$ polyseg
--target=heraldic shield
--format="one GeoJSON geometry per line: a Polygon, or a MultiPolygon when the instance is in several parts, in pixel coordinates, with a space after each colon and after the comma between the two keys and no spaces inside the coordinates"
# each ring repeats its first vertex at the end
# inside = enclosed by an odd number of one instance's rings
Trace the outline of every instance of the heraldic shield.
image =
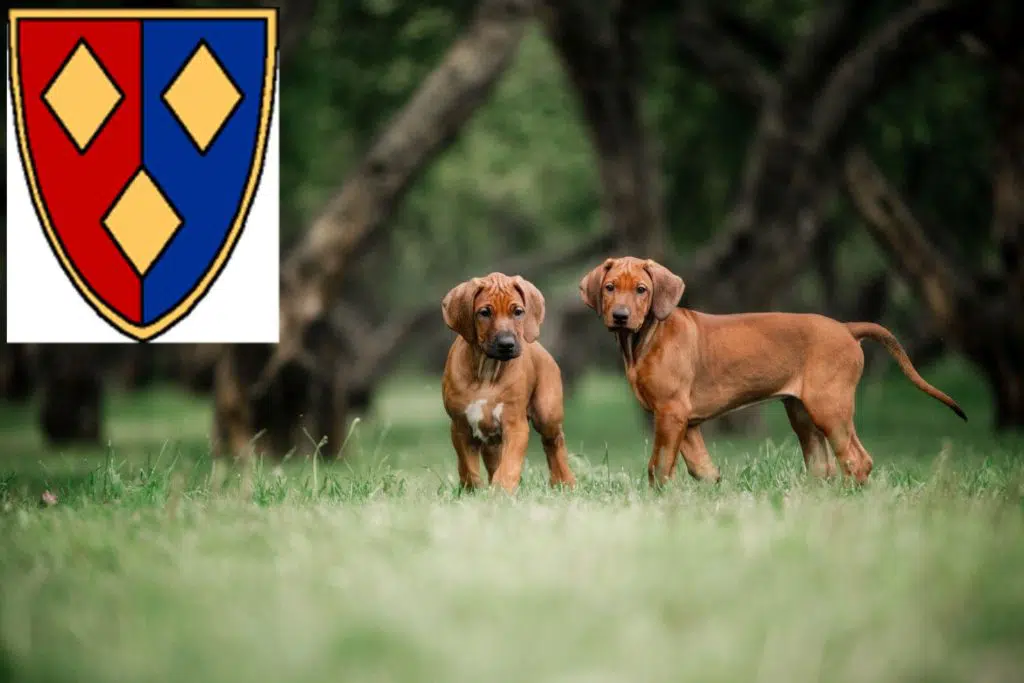
{"type": "Polygon", "coordinates": [[[276,9],[240,9],[232,10],[13,10],[10,21],[10,70],[17,132],[23,165],[36,209],[53,252],[80,293],[103,318],[129,337],[142,341],[156,337],[186,316],[211,287],[239,239],[259,184],[271,119],[276,67],[276,9]]]}

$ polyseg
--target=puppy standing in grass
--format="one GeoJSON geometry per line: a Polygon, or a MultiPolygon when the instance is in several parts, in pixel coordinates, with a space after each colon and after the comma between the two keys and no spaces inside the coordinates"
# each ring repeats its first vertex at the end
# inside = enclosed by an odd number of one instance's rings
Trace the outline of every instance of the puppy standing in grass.
{"type": "Polygon", "coordinates": [[[640,404],[655,416],[655,444],[648,468],[650,484],[660,484],[672,476],[680,451],[692,477],[716,482],[721,478],[707,451],[700,430],[700,423],[748,405],[776,398],[782,399],[791,425],[799,439],[808,472],[825,478],[836,473],[828,451],[830,444],[844,474],[863,484],[873,468],[872,458],[860,442],[853,424],[855,392],[864,367],[860,339],[869,338],[881,342],[916,388],[949,406],[963,420],[968,418],[951,398],[922,379],[895,337],[885,327],[872,323],[844,323],[816,314],[768,313],[712,315],[677,307],[684,290],[683,280],[652,260],[627,257],[607,260],[580,280],[581,299],[600,314],[607,328],[617,336],[628,379],[640,404]]]}
{"type": "Polygon", "coordinates": [[[530,422],[541,436],[550,472],[550,484],[575,486],[575,478],[569,467],[563,429],[563,392],[559,366],[537,340],[545,312],[544,297],[534,285],[520,277],[494,273],[482,278],[474,278],[451,289],[441,302],[444,322],[458,334],[449,350],[442,382],[444,407],[451,419],[451,439],[458,458],[459,477],[462,487],[472,489],[480,485],[479,461],[482,454],[489,481],[513,492],[518,486],[526,454],[530,422]]]}

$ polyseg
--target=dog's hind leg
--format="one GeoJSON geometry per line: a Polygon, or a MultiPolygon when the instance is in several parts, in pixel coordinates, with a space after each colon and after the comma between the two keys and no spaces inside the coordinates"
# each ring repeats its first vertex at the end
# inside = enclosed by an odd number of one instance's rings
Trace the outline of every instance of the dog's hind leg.
{"type": "Polygon", "coordinates": [[[851,420],[845,423],[834,424],[825,428],[826,435],[845,474],[854,478],[857,483],[865,483],[872,468],[870,457],[865,458],[866,452],[860,444],[851,420]]]}
{"type": "Polygon", "coordinates": [[[863,472],[863,477],[865,478],[870,474],[873,469],[873,460],[871,456],[859,439],[858,435],[853,430],[851,441],[851,445],[859,450],[861,462],[860,467],[863,472]]]}
{"type": "MultiPolygon", "coordinates": [[[[720,481],[721,477],[719,470],[712,461],[701,432],[700,425],[694,425],[686,430],[682,439],[680,450],[689,474],[694,478],[702,481],[715,482],[720,481]]],[[[674,462],[669,471],[669,479],[673,476],[674,462]]]]}
{"type": "Polygon", "coordinates": [[[824,433],[844,474],[852,477],[859,483],[865,483],[872,468],[872,462],[857,437],[853,419],[855,410],[856,388],[863,370],[863,353],[858,343],[850,344],[845,342],[840,346],[829,349],[830,363],[820,359],[810,366],[804,377],[802,399],[803,405],[815,426],[824,433]]]}
{"type": "Polygon", "coordinates": [[[836,472],[835,464],[831,457],[827,440],[825,436],[815,425],[803,404],[798,398],[786,398],[783,402],[791,427],[798,437],[807,472],[816,478],[832,478],[836,472]]]}
{"type": "Polygon", "coordinates": [[[853,411],[852,400],[832,405],[820,410],[815,404],[805,402],[807,410],[815,424],[825,435],[835,454],[836,459],[846,476],[851,476],[859,483],[865,483],[872,468],[872,462],[857,437],[853,422],[853,411]]]}

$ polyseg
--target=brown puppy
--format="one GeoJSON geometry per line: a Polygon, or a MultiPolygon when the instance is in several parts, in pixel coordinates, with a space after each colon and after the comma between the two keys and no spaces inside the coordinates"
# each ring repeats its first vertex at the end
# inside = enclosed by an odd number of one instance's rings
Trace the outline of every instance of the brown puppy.
{"type": "Polygon", "coordinates": [[[451,419],[451,437],[458,459],[459,478],[463,487],[471,489],[480,486],[479,457],[482,453],[490,482],[512,492],[518,486],[527,449],[530,421],[541,436],[548,463],[551,485],[575,485],[575,478],[569,467],[563,429],[563,391],[559,366],[537,340],[545,312],[544,298],[538,289],[522,277],[493,273],[485,277],[472,279],[453,288],[442,300],[442,314],[447,325],[459,335],[450,347],[442,382],[444,407],[451,419]]]}
{"type": "Polygon", "coordinates": [[[641,405],[655,416],[655,443],[648,470],[651,484],[660,484],[673,475],[677,456],[680,451],[692,477],[718,482],[720,473],[710,459],[699,428],[700,423],[745,406],[776,398],[782,399],[791,425],[799,439],[808,472],[818,476],[833,476],[835,469],[827,451],[830,444],[844,473],[862,484],[872,471],[872,459],[857,437],[853,423],[855,391],[864,367],[860,340],[867,337],[882,343],[916,387],[950,407],[965,421],[967,416],[953,400],[921,378],[894,335],[875,323],[844,323],[816,314],[762,313],[711,315],[677,307],[684,290],[683,280],[652,260],[627,257],[607,260],[584,277],[579,286],[582,300],[601,315],[606,327],[617,336],[629,381],[641,405]]]}

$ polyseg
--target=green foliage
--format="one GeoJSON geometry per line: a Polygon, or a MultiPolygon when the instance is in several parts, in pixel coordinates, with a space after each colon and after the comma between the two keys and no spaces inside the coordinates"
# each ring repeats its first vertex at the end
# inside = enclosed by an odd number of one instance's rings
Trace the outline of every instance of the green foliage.
{"type": "MultiPolygon", "coordinates": [[[[692,250],[708,240],[725,219],[746,154],[756,120],[756,111],[719,93],[705,76],[675,62],[650,56],[650,84],[646,91],[646,115],[659,148],[663,176],[665,209],[674,244],[680,249],[692,250]]],[[[655,33],[652,27],[659,54],[672,54],[673,35],[666,32],[655,33]]]]}
{"type": "MultiPolygon", "coordinates": [[[[450,149],[417,182],[395,216],[391,241],[397,276],[395,292],[409,291],[408,282],[438,282],[508,253],[568,244],[599,227],[600,218],[599,184],[592,152],[576,99],[543,32],[536,26],[527,36],[511,69],[450,149]]],[[[471,16],[476,3],[470,0],[422,3],[409,0],[361,0],[350,2],[320,2],[308,33],[287,57],[282,76],[282,210],[285,244],[292,243],[335,191],[374,138],[442,57],[471,16]]],[[[989,224],[991,208],[989,165],[993,142],[992,80],[984,65],[952,52],[927,58],[866,111],[856,114],[855,138],[871,147],[886,174],[907,193],[923,220],[942,229],[946,242],[972,259],[983,258],[983,229],[989,224]]],[[[758,113],[722,94],[699,72],[681,64],[674,44],[677,3],[655,2],[642,26],[644,116],[652,131],[662,172],[665,204],[675,247],[689,251],[713,236],[729,210],[758,113]]],[[[777,73],[784,51],[806,32],[821,4],[805,0],[728,0],[710,4],[717,17],[732,15],[744,22],[740,37],[766,68],[777,73]]],[[[853,17],[861,36],[905,5],[891,0],[870,3],[853,17]]],[[[851,258],[869,265],[878,261],[867,241],[854,240],[851,258]]],[[[834,219],[850,226],[858,223],[852,208],[842,203],[834,219]]],[[[48,5],[78,6],[82,3],[66,1],[48,5]]]]}
{"type": "MultiPolygon", "coordinates": [[[[600,227],[598,184],[594,157],[573,96],[559,62],[541,31],[534,29],[524,38],[515,61],[498,85],[491,99],[478,111],[452,147],[438,159],[412,191],[398,214],[393,239],[403,272],[415,282],[448,281],[454,276],[468,275],[467,264],[485,264],[513,254],[564,246],[600,227]]],[[[402,296],[403,283],[397,283],[396,296],[402,296]]]]}
{"type": "Polygon", "coordinates": [[[877,155],[877,160],[889,179],[907,195],[913,210],[933,235],[967,260],[982,258],[992,217],[991,150],[995,143],[994,76],[963,54],[946,53],[935,56],[910,73],[903,87],[895,88],[867,112],[862,129],[865,142],[877,155]]]}
{"type": "MultiPolygon", "coordinates": [[[[980,258],[991,216],[990,148],[994,144],[993,74],[976,60],[954,50],[935,53],[914,66],[865,111],[854,113],[854,140],[869,146],[885,174],[905,193],[924,223],[938,232],[938,239],[967,258],[980,258]]],[[[646,90],[649,118],[661,144],[663,169],[666,177],[666,206],[677,246],[684,248],[705,242],[722,222],[743,166],[758,112],[717,92],[700,72],[682,67],[673,57],[674,29],[671,19],[679,7],[669,2],[645,25],[649,82],[646,90]]],[[[746,22],[740,43],[772,73],[778,75],[783,51],[807,31],[820,4],[805,0],[759,0],[755,2],[723,2],[714,8],[721,15],[733,14],[746,22]]],[[[855,16],[858,36],[864,37],[905,5],[897,2],[874,2],[855,16]]],[[[878,262],[869,243],[853,237],[855,261],[878,262]]],[[[853,208],[843,203],[832,219],[854,227],[860,219],[853,208]]]]}
{"type": "MultiPolygon", "coordinates": [[[[384,283],[396,304],[419,303],[422,289],[409,287],[410,282],[439,286],[467,273],[466,264],[480,264],[506,253],[568,244],[599,226],[598,187],[593,155],[562,69],[541,31],[531,30],[510,69],[455,142],[412,187],[394,219],[388,240],[397,277],[384,283]]],[[[370,2],[353,6],[322,4],[313,31],[283,75],[282,128],[282,193],[287,243],[295,238],[339,184],[373,139],[435,66],[467,20],[474,3],[426,5],[403,2],[370,2]]]]}
{"type": "Polygon", "coordinates": [[[426,4],[395,0],[367,0],[363,2],[319,3],[308,33],[282,70],[281,126],[283,222],[287,226],[286,242],[293,240],[318,211],[371,142],[374,135],[406,100],[439,60],[465,22],[474,3],[467,1],[426,4]]]}

